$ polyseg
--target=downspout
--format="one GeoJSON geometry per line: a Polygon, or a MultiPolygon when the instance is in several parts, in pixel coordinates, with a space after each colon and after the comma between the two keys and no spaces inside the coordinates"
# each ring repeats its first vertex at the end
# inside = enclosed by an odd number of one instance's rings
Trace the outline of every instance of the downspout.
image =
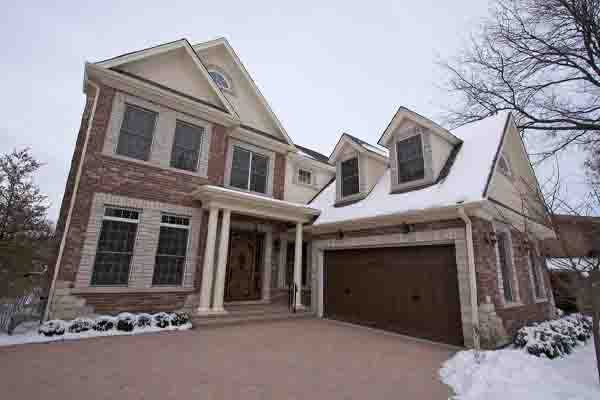
{"type": "Polygon", "coordinates": [[[79,163],[68,211],[63,231],[53,275],[49,291],[46,305],[42,321],[46,321],[48,318],[55,291],[55,286],[64,250],[67,235],[70,226],[71,218],[75,203],[79,184],[82,173],[84,161],[92,125],[96,110],[100,89],[98,85],[90,81],[86,82],[95,89],[95,94],[91,112],[89,117],[82,151],[82,155],[79,163]]]}
{"type": "Polygon", "coordinates": [[[473,332],[473,340],[475,349],[480,349],[479,320],[477,290],[476,273],[475,268],[472,225],[471,220],[466,213],[463,206],[458,208],[458,216],[465,222],[466,238],[467,251],[469,275],[470,287],[470,297],[472,317],[473,332]]]}

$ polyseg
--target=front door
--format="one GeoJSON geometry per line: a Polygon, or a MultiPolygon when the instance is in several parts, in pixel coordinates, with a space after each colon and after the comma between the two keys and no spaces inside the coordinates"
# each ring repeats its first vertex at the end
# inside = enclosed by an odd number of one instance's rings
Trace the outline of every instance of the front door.
{"type": "Polygon", "coordinates": [[[246,231],[239,231],[231,230],[230,244],[225,293],[225,301],[238,301],[259,300],[261,297],[261,283],[260,264],[262,241],[262,237],[259,233],[246,231]]]}

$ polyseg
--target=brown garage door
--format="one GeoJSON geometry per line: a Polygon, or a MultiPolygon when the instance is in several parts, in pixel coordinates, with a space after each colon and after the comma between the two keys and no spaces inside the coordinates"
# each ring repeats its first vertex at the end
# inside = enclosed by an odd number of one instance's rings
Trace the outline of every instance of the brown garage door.
{"type": "Polygon", "coordinates": [[[456,345],[463,345],[462,329],[454,246],[421,246],[385,248],[326,251],[325,256],[324,287],[324,311],[326,317],[343,320],[409,335],[456,345]]]}

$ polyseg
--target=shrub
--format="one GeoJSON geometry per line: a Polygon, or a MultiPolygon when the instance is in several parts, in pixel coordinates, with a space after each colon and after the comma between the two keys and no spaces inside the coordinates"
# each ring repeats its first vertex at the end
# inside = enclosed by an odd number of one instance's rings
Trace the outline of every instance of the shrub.
{"type": "Polygon", "coordinates": [[[171,316],[165,312],[161,312],[161,313],[154,314],[153,318],[155,326],[159,327],[160,328],[165,328],[169,326],[171,322],[171,316]]]}
{"type": "Polygon", "coordinates": [[[171,314],[171,324],[174,326],[181,326],[190,323],[190,318],[188,314],[184,312],[176,312],[171,314]]]}
{"type": "Polygon", "coordinates": [[[150,327],[152,323],[152,316],[149,314],[142,313],[137,315],[137,319],[136,323],[137,327],[143,328],[146,327],[150,327]]]}
{"type": "Polygon", "coordinates": [[[105,316],[100,316],[94,321],[93,328],[96,331],[105,332],[113,329],[115,325],[114,319],[113,317],[105,316]]]}
{"type": "Polygon", "coordinates": [[[117,316],[117,330],[128,332],[132,332],[136,324],[136,316],[130,313],[122,313],[117,316]]]}
{"type": "Polygon", "coordinates": [[[68,330],[68,332],[73,333],[78,333],[88,331],[93,328],[94,321],[88,318],[78,318],[70,322],[70,324],[68,330]]]}
{"type": "Polygon", "coordinates": [[[49,337],[56,335],[63,335],[65,332],[65,322],[61,320],[49,320],[41,325],[38,330],[39,333],[49,337]]]}
{"type": "Polygon", "coordinates": [[[519,329],[514,337],[513,344],[518,348],[523,348],[529,353],[538,357],[544,355],[551,359],[563,356],[572,352],[573,348],[583,342],[587,341],[592,335],[592,325],[590,319],[580,314],[574,314],[551,321],[547,321],[537,324],[532,324],[519,329]]]}

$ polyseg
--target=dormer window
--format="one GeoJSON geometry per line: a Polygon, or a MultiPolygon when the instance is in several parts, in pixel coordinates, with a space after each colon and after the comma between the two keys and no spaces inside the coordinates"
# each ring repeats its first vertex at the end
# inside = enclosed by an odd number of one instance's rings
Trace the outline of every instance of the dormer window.
{"type": "Polygon", "coordinates": [[[398,179],[398,183],[404,183],[422,179],[425,177],[425,167],[421,135],[417,135],[397,142],[396,144],[398,179]]]}
{"type": "Polygon", "coordinates": [[[355,157],[341,162],[342,197],[346,197],[354,194],[359,193],[359,170],[358,157],[355,157]]]}

